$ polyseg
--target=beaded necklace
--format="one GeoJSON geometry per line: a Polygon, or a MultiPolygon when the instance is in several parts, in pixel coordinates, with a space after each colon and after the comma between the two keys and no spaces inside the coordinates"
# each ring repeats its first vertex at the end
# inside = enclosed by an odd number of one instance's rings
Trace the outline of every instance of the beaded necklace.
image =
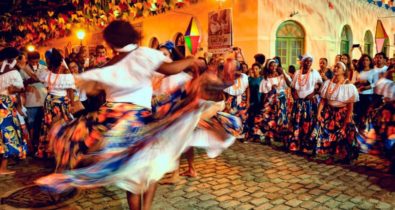
{"type": "Polygon", "coordinates": [[[330,98],[333,94],[335,92],[339,89],[341,85],[345,83],[348,80],[346,79],[340,83],[341,82],[336,83],[334,82],[334,78],[333,78],[328,85],[328,87],[326,93],[325,92],[326,98],[330,99],[330,98]],[[335,86],[331,91],[331,83],[335,84],[335,86]]]}
{"type": "Polygon", "coordinates": [[[306,77],[304,78],[306,79],[302,79],[302,73],[303,73],[301,70],[298,76],[298,83],[300,87],[302,87],[306,85],[309,80],[310,75],[311,71],[310,69],[307,73],[306,77]]]}
{"type": "MultiPolygon", "coordinates": [[[[56,74],[55,79],[52,84],[51,81],[52,72],[50,70],[49,74],[47,84],[48,82],[48,89],[50,92],[53,88],[53,87],[56,83],[58,79],[61,72],[59,72],[56,74]]],[[[62,70],[60,66],[59,70],[60,68],[60,71],[62,70]]]]}

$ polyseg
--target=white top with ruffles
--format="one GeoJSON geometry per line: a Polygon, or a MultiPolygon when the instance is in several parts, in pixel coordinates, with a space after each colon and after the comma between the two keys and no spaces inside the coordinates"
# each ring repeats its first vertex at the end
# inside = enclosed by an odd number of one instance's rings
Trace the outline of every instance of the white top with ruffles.
{"type": "Polygon", "coordinates": [[[132,103],[146,108],[151,109],[151,100],[153,92],[152,83],[151,79],[154,73],[160,66],[163,62],[167,61],[167,57],[164,56],[162,52],[144,47],[139,47],[136,45],[129,45],[133,48],[128,55],[127,55],[118,62],[114,64],[82,73],[75,77],[88,81],[95,81],[102,84],[106,93],[106,100],[110,102],[119,102],[132,103]]]}
{"type": "Polygon", "coordinates": [[[273,86],[276,86],[276,88],[278,92],[285,92],[286,88],[288,88],[284,77],[287,77],[290,81],[291,79],[288,75],[282,74],[284,75],[278,75],[280,76],[265,79],[263,78],[260,84],[259,92],[262,93],[267,93],[271,91],[273,86]]]}
{"type": "Polygon", "coordinates": [[[14,86],[17,88],[24,88],[23,80],[20,74],[17,70],[12,70],[10,71],[0,75],[0,94],[3,95],[9,95],[8,88],[8,87],[13,86],[14,86]]]}
{"type": "MultiPolygon", "coordinates": [[[[168,76],[166,76],[162,79],[161,80],[161,84],[159,88],[155,93],[156,94],[163,94],[171,92],[171,91],[180,86],[185,84],[189,81],[191,81],[193,77],[188,74],[189,73],[184,72],[180,72],[180,73],[168,76]]],[[[159,74],[161,75],[157,77],[162,77],[165,75],[159,74]]]]}
{"type": "MultiPolygon", "coordinates": [[[[309,79],[304,86],[300,86],[299,82],[298,81],[299,74],[303,73],[299,70],[295,73],[294,78],[292,82],[292,87],[295,88],[299,98],[303,98],[302,99],[313,93],[316,85],[320,83],[322,83],[322,79],[318,71],[314,70],[311,70],[309,79]]],[[[301,78],[304,82],[304,80],[307,75],[308,74],[302,74],[301,78]]]]}
{"type": "Polygon", "coordinates": [[[224,88],[224,93],[225,92],[233,96],[239,96],[243,94],[249,86],[248,77],[247,75],[242,73],[239,78],[235,80],[235,83],[231,86],[225,89],[224,88]]]}
{"type": "Polygon", "coordinates": [[[349,103],[354,103],[358,101],[359,101],[359,96],[358,91],[355,85],[351,83],[347,84],[342,84],[336,89],[335,90],[336,84],[329,80],[327,80],[323,85],[320,91],[320,93],[321,97],[327,99],[330,105],[338,107],[342,107],[349,103]],[[328,89],[329,87],[331,91],[335,91],[331,94],[328,94],[328,89]]]}
{"type": "Polygon", "coordinates": [[[73,74],[57,74],[53,73],[48,70],[44,70],[44,71],[37,72],[37,75],[40,81],[44,83],[48,90],[48,94],[54,95],[57,96],[66,96],[67,94],[67,89],[76,89],[75,82],[75,80],[73,74]]]}
{"type": "Polygon", "coordinates": [[[374,89],[376,94],[381,95],[385,98],[387,98],[391,101],[394,101],[395,99],[395,82],[394,82],[391,80],[384,78],[382,78],[377,81],[377,82],[374,89]]]}
{"type": "Polygon", "coordinates": [[[375,84],[374,78],[376,73],[374,69],[372,69],[368,71],[364,71],[360,72],[358,77],[358,81],[368,81],[370,84],[371,88],[367,90],[362,91],[361,94],[369,94],[369,95],[373,94],[373,89],[375,84]]]}

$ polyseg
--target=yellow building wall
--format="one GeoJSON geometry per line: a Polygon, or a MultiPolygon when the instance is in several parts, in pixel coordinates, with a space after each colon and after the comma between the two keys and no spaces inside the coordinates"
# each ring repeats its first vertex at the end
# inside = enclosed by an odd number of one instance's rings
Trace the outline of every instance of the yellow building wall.
{"type": "MultiPolygon", "coordinates": [[[[394,56],[395,50],[394,44],[395,26],[395,18],[381,18],[395,15],[392,11],[368,3],[364,0],[330,0],[334,7],[330,9],[327,0],[226,0],[220,7],[233,9],[233,45],[242,48],[245,58],[250,66],[253,62],[253,56],[257,53],[264,53],[267,58],[275,56],[275,45],[277,28],[285,21],[292,20],[300,24],[305,29],[305,51],[315,56],[314,67],[318,67],[318,58],[326,56],[332,65],[336,54],[340,53],[340,41],[342,29],[346,25],[350,26],[353,38],[353,44],[360,44],[363,49],[365,31],[370,30],[374,36],[377,21],[380,17],[390,38],[390,56],[394,56]],[[298,14],[290,17],[291,12],[298,12],[298,14]]],[[[195,17],[200,25],[202,40],[200,46],[203,50],[198,53],[202,55],[207,49],[208,19],[208,12],[219,9],[219,3],[215,0],[200,0],[198,3],[158,15],[132,21],[141,27],[143,35],[142,46],[148,46],[152,37],[157,37],[160,43],[170,40],[174,40],[178,32],[185,33],[191,17],[195,17]]],[[[64,47],[69,41],[74,46],[80,43],[74,37],[54,41],[46,46],[64,47]]],[[[89,34],[83,43],[90,45],[102,43],[102,37],[95,31],[93,36],[89,34]]],[[[353,57],[359,59],[360,53],[354,50],[353,57]]],[[[376,53],[376,45],[374,44],[374,49],[373,53],[376,53]]]]}
{"type": "MultiPolygon", "coordinates": [[[[287,20],[292,20],[298,22],[304,29],[306,34],[305,41],[305,51],[311,54],[315,57],[314,66],[318,67],[318,58],[325,57],[330,61],[330,64],[334,62],[334,58],[340,51],[340,41],[342,29],[346,25],[350,25],[353,37],[352,44],[360,44],[363,49],[365,32],[369,30],[375,35],[377,19],[380,17],[394,16],[394,13],[361,0],[330,0],[334,7],[332,10],[329,7],[328,1],[324,0],[278,0],[274,1],[270,0],[259,0],[258,10],[260,11],[258,25],[258,51],[270,57],[275,56],[275,48],[276,32],[281,23],[287,20]],[[290,18],[290,14],[295,11],[299,13],[290,18]]],[[[382,18],[382,21],[389,36],[391,45],[390,52],[392,57],[394,53],[395,18],[382,18]]],[[[354,49],[353,58],[359,58],[360,52],[354,49]]],[[[374,43],[374,53],[376,53],[376,47],[374,43]]]]}
{"type": "MultiPolygon", "coordinates": [[[[175,35],[179,32],[184,34],[188,26],[190,20],[192,16],[196,18],[200,27],[202,39],[200,47],[204,49],[198,53],[201,54],[207,50],[208,18],[208,12],[219,9],[219,3],[215,0],[203,0],[199,3],[182,9],[178,9],[156,16],[148,17],[142,20],[138,20],[133,23],[142,23],[143,37],[143,45],[148,46],[152,37],[157,37],[160,43],[163,43],[168,40],[174,41],[175,35]]],[[[257,1],[228,0],[221,5],[221,8],[233,8],[233,45],[242,48],[247,60],[252,61],[252,56],[258,51],[257,38],[258,13],[257,9],[258,3],[257,1]]]]}

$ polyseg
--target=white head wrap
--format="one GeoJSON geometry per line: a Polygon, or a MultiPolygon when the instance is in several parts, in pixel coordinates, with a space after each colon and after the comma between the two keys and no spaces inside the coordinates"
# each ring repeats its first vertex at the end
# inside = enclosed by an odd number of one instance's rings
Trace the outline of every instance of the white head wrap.
{"type": "Polygon", "coordinates": [[[0,70],[0,73],[4,72],[6,66],[9,65],[11,69],[14,68],[17,62],[17,60],[15,59],[10,63],[9,64],[7,59],[5,60],[4,60],[0,70]]]}
{"type": "Polygon", "coordinates": [[[336,63],[339,64],[342,66],[343,70],[346,70],[347,68],[345,64],[343,62],[340,61],[336,63]]]}
{"type": "Polygon", "coordinates": [[[277,63],[277,61],[273,59],[271,59],[267,61],[267,67],[269,67],[271,63],[274,63],[272,62],[277,63]]]}
{"type": "Polygon", "coordinates": [[[313,62],[314,60],[314,59],[312,55],[308,53],[304,55],[302,59],[302,62],[306,60],[308,58],[310,58],[313,62]]]}

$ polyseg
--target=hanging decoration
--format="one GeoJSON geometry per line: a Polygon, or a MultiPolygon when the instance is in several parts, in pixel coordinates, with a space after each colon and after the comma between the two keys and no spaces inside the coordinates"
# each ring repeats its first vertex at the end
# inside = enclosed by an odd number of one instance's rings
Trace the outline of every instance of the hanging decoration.
{"type": "Polygon", "coordinates": [[[200,42],[200,38],[201,38],[198,26],[195,18],[192,17],[190,21],[187,29],[185,33],[185,41],[187,46],[191,53],[191,54],[195,55],[197,53],[200,42]]]}
{"type": "MultiPolygon", "coordinates": [[[[191,2],[188,0],[113,0],[109,1],[95,0],[68,0],[76,9],[73,11],[69,11],[58,13],[51,10],[29,17],[15,17],[8,13],[0,15],[1,20],[0,25],[1,31],[10,34],[16,34],[7,41],[13,47],[23,46],[27,43],[31,43],[35,45],[39,45],[46,41],[55,38],[59,38],[70,35],[72,28],[83,26],[87,28],[104,28],[111,20],[120,19],[131,21],[137,18],[142,18],[160,14],[175,9],[187,6],[191,2]],[[26,34],[22,38],[20,34],[26,34]],[[13,33],[17,31],[22,33],[13,33]]],[[[199,41],[200,34],[193,34],[197,31],[192,30],[190,37],[191,51],[196,52],[199,41]]],[[[193,20],[191,28],[196,27],[196,20],[193,20]]]]}
{"type": "Polygon", "coordinates": [[[332,11],[334,8],[334,7],[333,3],[329,0],[328,1],[328,6],[332,11]]]}
{"type": "Polygon", "coordinates": [[[381,20],[379,20],[377,21],[375,37],[376,47],[377,52],[382,52],[384,45],[385,40],[389,38],[385,30],[381,20]]]}

